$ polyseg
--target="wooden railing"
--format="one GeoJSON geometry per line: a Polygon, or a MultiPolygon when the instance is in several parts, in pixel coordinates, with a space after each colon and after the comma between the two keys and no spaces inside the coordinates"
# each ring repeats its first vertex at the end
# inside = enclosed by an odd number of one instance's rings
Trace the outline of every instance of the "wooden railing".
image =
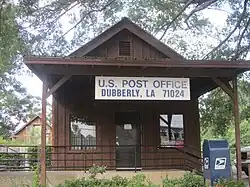
{"type": "MultiPolygon", "coordinates": [[[[144,170],[149,169],[171,169],[194,170],[201,171],[202,164],[201,161],[200,152],[192,148],[185,146],[182,148],[171,147],[162,149],[156,146],[140,145],[118,146],[124,150],[118,157],[117,146],[103,145],[94,146],[79,146],[82,148],[77,150],[70,146],[47,146],[46,151],[46,160],[47,170],[79,170],[86,171],[95,164],[96,165],[102,165],[107,166],[107,169],[113,170],[126,167],[118,167],[119,163],[129,163],[129,167],[125,168],[136,171],[142,169],[144,170]]],[[[0,167],[0,171],[25,171],[34,170],[35,167],[39,166],[40,152],[40,146],[8,146],[0,145],[0,167]],[[13,151],[6,151],[11,150],[13,151]]]]}

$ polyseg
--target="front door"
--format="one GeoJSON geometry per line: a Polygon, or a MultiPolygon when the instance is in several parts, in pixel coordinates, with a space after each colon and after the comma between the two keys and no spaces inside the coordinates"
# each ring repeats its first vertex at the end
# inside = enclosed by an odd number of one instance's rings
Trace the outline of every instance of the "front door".
{"type": "Polygon", "coordinates": [[[141,136],[140,127],[140,122],[139,113],[135,112],[118,112],[120,113],[116,113],[115,117],[116,127],[116,168],[119,169],[132,169],[140,167],[141,162],[140,151],[141,136]]]}

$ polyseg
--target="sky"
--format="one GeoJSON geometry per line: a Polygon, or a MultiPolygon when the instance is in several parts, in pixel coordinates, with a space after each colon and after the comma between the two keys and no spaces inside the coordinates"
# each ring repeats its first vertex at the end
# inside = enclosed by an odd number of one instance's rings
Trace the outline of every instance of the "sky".
{"type": "MultiPolygon", "coordinates": [[[[17,78],[23,85],[31,95],[38,96],[42,97],[42,83],[38,77],[34,74],[30,75],[18,75],[17,78]]],[[[211,23],[218,26],[219,27],[223,26],[223,25],[225,22],[227,17],[227,13],[221,11],[208,9],[203,11],[204,15],[210,19],[211,23]]],[[[49,98],[48,101],[51,102],[51,98],[49,98]]],[[[25,69],[27,69],[28,71],[28,69],[25,65],[25,69]]]]}

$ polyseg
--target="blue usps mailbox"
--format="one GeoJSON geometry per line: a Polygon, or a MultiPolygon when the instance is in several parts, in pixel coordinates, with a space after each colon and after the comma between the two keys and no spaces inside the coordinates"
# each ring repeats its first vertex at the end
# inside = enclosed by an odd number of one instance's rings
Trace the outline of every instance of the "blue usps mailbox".
{"type": "Polygon", "coordinates": [[[203,170],[204,178],[207,179],[211,180],[211,185],[214,186],[214,182],[219,179],[222,178],[227,179],[231,178],[231,171],[230,156],[229,145],[227,141],[225,140],[205,140],[203,143],[203,170]]]}

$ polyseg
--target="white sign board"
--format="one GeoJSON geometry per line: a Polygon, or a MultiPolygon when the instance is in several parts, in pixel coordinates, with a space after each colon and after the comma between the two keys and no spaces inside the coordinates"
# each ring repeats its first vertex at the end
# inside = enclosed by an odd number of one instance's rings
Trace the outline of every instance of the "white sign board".
{"type": "Polygon", "coordinates": [[[189,78],[166,78],[160,77],[162,78],[152,77],[117,77],[95,76],[95,99],[100,100],[190,100],[190,83],[189,78]]]}
{"type": "Polygon", "coordinates": [[[216,158],[215,163],[215,170],[224,170],[226,167],[226,157],[222,157],[220,158],[216,158]]]}

